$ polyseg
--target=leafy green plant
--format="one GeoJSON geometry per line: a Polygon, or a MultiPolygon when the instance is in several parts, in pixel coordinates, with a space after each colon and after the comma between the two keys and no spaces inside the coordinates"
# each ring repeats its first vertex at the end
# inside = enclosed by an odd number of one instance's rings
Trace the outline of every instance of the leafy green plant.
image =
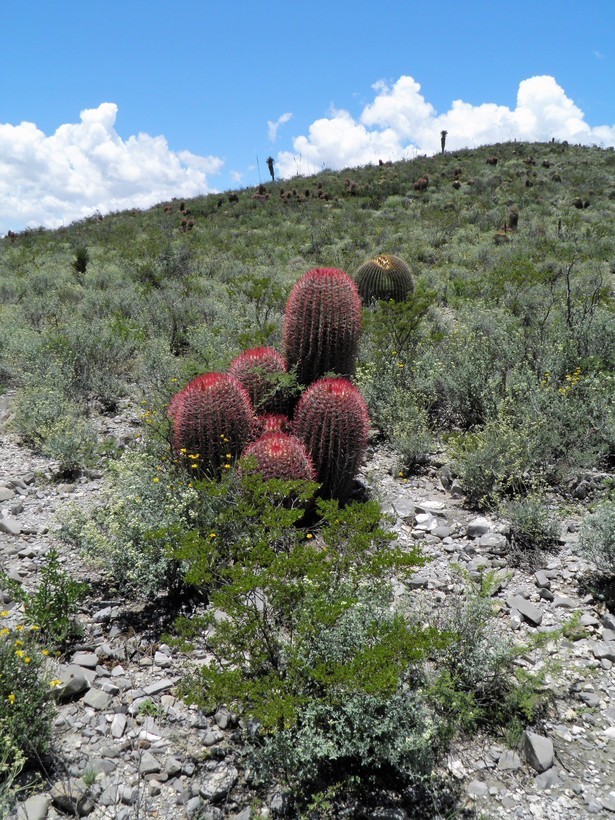
{"type": "Polygon", "coordinates": [[[11,732],[7,721],[4,717],[0,717],[0,813],[4,816],[8,816],[10,811],[14,804],[17,792],[15,782],[22,770],[26,761],[25,757],[11,732]]]}
{"type": "Polygon", "coordinates": [[[23,756],[26,760],[35,761],[47,752],[50,742],[54,705],[52,696],[54,681],[50,681],[46,668],[46,658],[37,645],[33,636],[35,632],[19,626],[15,628],[4,627],[0,629],[0,700],[3,753],[8,759],[7,765],[14,770],[18,767],[23,756]]]}
{"type": "Polygon", "coordinates": [[[21,601],[25,621],[40,631],[41,640],[55,647],[63,647],[82,632],[75,618],[79,604],[88,590],[88,585],[74,580],[70,575],[62,570],[58,552],[53,547],[47,553],[43,567],[41,568],[39,585],[35,592],[30,593],[17,581],[9,577],[4,573],[0,573],[0,584],[10,591],[15,600],[21,601]]]}

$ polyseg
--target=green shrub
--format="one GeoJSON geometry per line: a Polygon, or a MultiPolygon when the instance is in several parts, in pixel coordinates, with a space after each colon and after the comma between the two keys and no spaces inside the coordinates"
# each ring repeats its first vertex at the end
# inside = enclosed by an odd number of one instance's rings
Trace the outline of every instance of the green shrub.
{"type": "Polygon", "coordinates": [[[83,414],[83,408],[67,397],[62,388],[50,380],[47,384],[39,385],[32,383],[18,392],[14,404],[15,415],[12,424],[14,429],[29,443],[35,446],[42,453],[58,462],[60,472],[69,473],[82,467],[92,465],[98,452],[97,437],[83,414]]]}
{"type": "Polygon", "coordinates": [[[27,592],[19,582],[8,577],[5,572],[0,572],[0,585],[11,592],[14,599],[22,603],[25,622],[40,631],[40,640],[52,646],[64,648],[69,641],[81,634],[81,629],[75,619],[79,603],[85,595],[88,588],[87,584],[77,582],[61,569],[58,552],[52,548],[46,555],[45,563],[41,569],[39,586],[34,593],[27,592]]]}
{"type": "Polygon", "coordinates": [[[109,465],[108,480],[102,493],[100,504],[88,513],[75,509],[63,517],[60,535],[63,539],[79,548],[86,557],[96,562],[118,587],[147,597],[178,588],[181,584],[181,574],[172,553],[176,541],[186,530],[192,528],[197,518],[197,493],[190,478],[184,471],[176,470],[163,451],[143,450],[126,450],[119,459],[109,465]]]}
{"type": "Polygon", "coordinates": [[[560,527],[550,511],[544,498],[535,494],[524,498],[510,500],[501,505],[500,512],[509,522],[510,528],[509,538],[510,542],[510,551],[509,556],[512,562],[536,566],[544,560],[544,553],[552,552],[558,547],[560,532],[560,527]]]}
{"type": "Polygon", "coordinates": [[[35,761],[49,749],[52,720],[54,712],[52,695],[53,685],[46,671],[46,658],[33,639],[34,632],[19,626],[13,629],[6,627],[0,629],[0,706],[2,718],[2,740],[7,754],[11,753],[14,766],[18,761],[20,751],[28,761],[35,761]]]}
{"type": "Polygon", "coordinates": [[[604,502],[583,520],[581,527],[578,548],[579,553],[587,557],[595,563],[600,571],[608,575],[615,575],[615,502],[610,500],[604,502]]]}
{"type": "Polygon", "coordinates": [[[4,717],[0,717],[0,816],[7,817],[15,802],[17,791],[15,782],[22,770],[25,763],[25,757],[12,735],[7,721],[4,717]]]}

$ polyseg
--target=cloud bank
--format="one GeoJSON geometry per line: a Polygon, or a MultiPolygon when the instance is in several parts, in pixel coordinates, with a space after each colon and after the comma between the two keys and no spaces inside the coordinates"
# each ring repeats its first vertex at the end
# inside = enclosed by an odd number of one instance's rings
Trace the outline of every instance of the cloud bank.
{"type": "Polygon", "coordinates": [[[123,140],[114,129],[118,108],[114,103],[104,102],[96,108],[81,111],[79,124],[62,124],[51,136],[46,136],[34,123],[24,122],[18,125],[0,124],[0,234],[26,226],[54,228],[92,214],[132,208],[146,208],[167,198],[195,196],[209,192],[208,176],[221,170],[224,161],[216,157],[200,157],[187,151],[173,152],[164,137],[141,133],[123,140]]]}
{"type": "Polygon", "coordinates": [[[474,105],[456,99],[446,113],[438,114],[433,106],[421,95],[421,86],[411,76],[402,76],[392,86],[382,81],[374,85],[375,96],[356,120],[347,110],[333,110],[328,117],[316,120],[309,128],[309,134],[293,138],[293,151],[280,151],[276,164],[279,175],[284,177],[317,172],[324,167],[336,169],[388,160],[410,158],[418,154],[432,154],[440,150],[440,131],[447,130],[446,149],[452,150],[514,140],[531,141],[567,140],[576,143],[615,146],[615,125],[589,126],[584,115],[552,76],[537,76],[521,81],[514,110],[494,103],[474,105]]]}

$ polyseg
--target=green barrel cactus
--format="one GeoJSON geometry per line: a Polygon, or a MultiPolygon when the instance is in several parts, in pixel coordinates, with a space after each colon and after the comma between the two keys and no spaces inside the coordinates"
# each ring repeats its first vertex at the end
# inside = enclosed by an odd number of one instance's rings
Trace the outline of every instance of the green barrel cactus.
{"type": "Polygon", "coordinates": [[[382,254],[367,261],[358,268],[353,277],[358,289],[363,304],[367,305],[375,301],[384,300],[404,301],[414,289],[414,281],[409,267],[400,257],[389,254],[382,254]]]}

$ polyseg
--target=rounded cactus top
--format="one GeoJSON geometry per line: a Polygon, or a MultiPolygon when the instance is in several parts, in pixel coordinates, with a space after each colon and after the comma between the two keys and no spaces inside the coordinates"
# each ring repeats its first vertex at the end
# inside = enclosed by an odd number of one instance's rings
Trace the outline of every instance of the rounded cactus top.
{"type": "Polygon", "coordinates": [[[365,305],[377,300],[385,300],[404,301],[414,289],[414,281],[409,267],[404,260],[394,254],[381,254],[363,263],[354,274],[354,280],[358,288],[362,301],[365,305]]]}
{"type": "Polygon", "coordinates": [[[278,431],[267,433],[247,447],[244,453],[244,458],[254,458],[258,469],[265,479],[279,478],[289,480],[314,480],[315,470],[311,459],[301,441],[292,435],[278,431]]]}
{"type": "Polygon", "coordinates": [[[285,391],[278,386],[274,377],[287,371],[286,362],[280,353],[271,347],[259,347],[245,350],[232,361],[229,370],[230,375],[235,376],[247,390],[255,410],[260,413],[277,412],[285,412],[288,404],[288,397],[285,391]]]}

